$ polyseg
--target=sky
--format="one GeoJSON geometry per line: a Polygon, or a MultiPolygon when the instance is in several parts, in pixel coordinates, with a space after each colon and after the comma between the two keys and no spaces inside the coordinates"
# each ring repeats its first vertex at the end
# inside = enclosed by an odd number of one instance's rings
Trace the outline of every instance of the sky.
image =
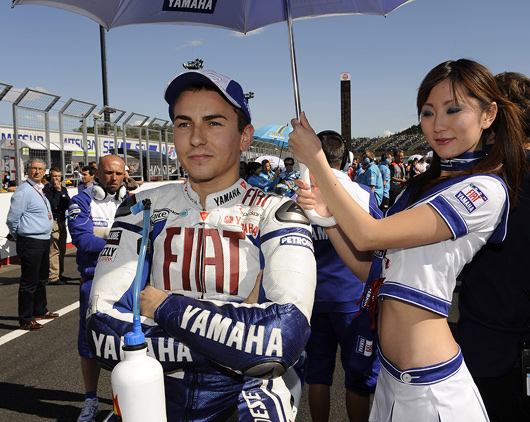
{"type": "MultiPolygon", "coordinates": [[[[530,0],[416,0],[397,9],[386,17],[359,15],[325,17],[295,21],[293,25],[301,104],[315,130],[340,130],[340,73],[351,73],[351,91],[352,137],[387,136],[418,123],[415,103],[418,85],[431,68],[448,59],[470,58],[487,66],[494,74],[505,71],[516,71],[530,76],[530,0]]],[[[287,124],[295,115],[294,100],[286,23],[277,23],[245,35],[222,29],[195,26],[146,24],[114,28],[106,33],[107,69],[109,105],[119,109],[168,120],[163,90],[172,77],[184,70],[182,63],[199,58],[203,60],[205,69],[213,69],[238,81],[245,91],[255,93],[250,103],[255,128],[275,124],[287,124]]],[[[27,87],[51,93],[61,97],[50,113],[53,128],[56,113],[71,98],[103,106],[99,24],[86,17],[51,7],[35,5],[21,5],[11,9],[11,0],[0,0],[0,82],[13,85],[12,92],[17,94],[27,87]]],[[[0,124],[12,124],[12,94],[0,102],[0,124]]]]}

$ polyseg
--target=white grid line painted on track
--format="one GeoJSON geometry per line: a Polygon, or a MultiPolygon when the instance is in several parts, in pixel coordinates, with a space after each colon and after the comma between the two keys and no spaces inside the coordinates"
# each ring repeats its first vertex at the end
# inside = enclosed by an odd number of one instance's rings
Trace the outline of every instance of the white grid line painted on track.
{"type": "MultiPolygon", "coordinates": [[[[1,337],[0,338],[0,346],[25,334],[31,332],[28,330],[17,329],[17,330],[11,332],[1,337]]],[[[61,309],[56,311],[62,316],[74,310],[79,308],[79,301],[76,302],[61,309]]],[[[51,319],[43,319],[38,322],[43,325],[55,320],[51,319]]]]}

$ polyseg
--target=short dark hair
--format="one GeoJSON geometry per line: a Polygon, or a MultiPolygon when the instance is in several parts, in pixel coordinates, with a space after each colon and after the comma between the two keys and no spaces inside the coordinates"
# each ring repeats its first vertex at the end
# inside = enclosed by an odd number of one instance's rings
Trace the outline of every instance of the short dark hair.
{"type": "Polygon", "coordinates": [[[287,164],[287,162],[289,162],[293,164],[293,166],[295,162],[294,158],[290,157],[288,157],[284,159],[284,164],[288,165],[287,164]]]}
{"type": "Polygon", "coordinates": [[[261,164],[258,162],[249,162],[247,166],[247,174],[252,175],[250,174],[254,174],[254,171],[261,167],[261,164]]]}
{"type": "Polygon", "coordinates": [[[337,169],[340,169],[341,165],[345,152],[345,144],[343,139],[341,135],[336,132],[332,131],[324,131],[317,134],[321,142],[323,150],[330,167],[337,169]]]}
{"type": "Polygon", "coordinates": [[[57,167],[54,167],[49,170],[49,174],[53,173],[51,172],[62,173],[62,170],[61,169],[57,167]]]}
{"type": "MultiPolygon", "coordinates": [[[[181,93],[186,91],[197,92],[203,90],[214,92],[216,92],[231,106],[232,106],[238,118],[238,129],[239,133],[242,133],[249,123],[250,123],[246,114],[241,108],[234,106],[231,102],[227,100],[224,94],[218,89],[210,85],[202,84],[193,84],[183,89],[181,93]]],[[[172,106],[173,108],[178,98],[177,96],[172,106]]]]}
{"type": "Polygon", "coordinates": [[[88,171],[91,176],[94,176],[95,174],[96,169],[91,165],[86,165],[88,166],[83,166],[81,171],[83,172],[88,171]]]}

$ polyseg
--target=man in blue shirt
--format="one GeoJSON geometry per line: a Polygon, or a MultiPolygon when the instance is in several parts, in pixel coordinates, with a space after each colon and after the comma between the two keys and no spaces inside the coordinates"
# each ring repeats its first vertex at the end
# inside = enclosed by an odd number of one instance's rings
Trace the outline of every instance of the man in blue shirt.
{"type": "Polygon", "coordinates": [[[279,176],[279,183],[285,185],[288,191],[284,193],[284,196],[292,197],[295,192],[297,188],[295,184],[295,180],[300,178],[300,172],[295,170],[294,169],[295,160],[291,157],[287,157],[284,161],[285,167],[285,171],[281,172],[279,176]]]}
{"type": "Polygon", "coordinates": [[[52,207],[43,192],[45,172],[45,163],[42,159],[32,158],[26,164],[27,180],[19,186],[12,196],[10,209],[6,221],[10,234],[16,240],[16,250],[21,263],[21,275],[18,298],[18,306],[20,329],[34,331],[42,330],[44,326],[36,321],[43,319],[53,319],[60,316],[56,313],[49,312],[47,308],[46,287],[49,269],[49,249],[50,237],[53,226],[52,207]]]}
{"type": "MultiPolygon", "coordinates": [[[[340,345],[342,366],[345,372],[346,406],[350,421],[368,421],[371,393],[375,392],[375,385],[380,366],[374,347],[368,319],[365,314],[355,318],[360,308],[357,302],[362,295],[364,285],[343,262],[334,248],[329,236],[329,230],[338,230],[335,226],[328,229],[313,224],[313,241],[317,263],[317,284],[311,322],[311,335],[306,347],[307,355],[307,368],[306,381],[309,385],[308,400],[313,421],[329,421],[330,405],[330,386],[332,385],[338,345],[340,345]]],[[[356,202],[375,218],[380,218],[381,214],[371,189],[351,181],[347,175],[339,170],[345,153],[345,144],[338,132],[326,131],[318,134],[322,142],[323,150],[330,165],[339,181],[356,202]]],[[[369,251],[357,255],[360,260],[370,261],[372,256],[369,251]]]]}
{"type": "Polygon", "coordinates": [[[382,203],[383,193],[384,188],[381,173],[374,161],[374,154],[370,151],[366,151],[363,155],[363,160],[365,171],[363,175],[360,183],[364,185],[369,186],[374,193],[377,201],[378,207],[382,203]]]}
{"type": "Polygon", "coordinates": [[[276,186],[278,182],[278,176],[280,172],[280,168],[278,166],[273,172],[270,162],[267,160],[262,160],[262,170],[261,175],[266,178],[272,183],[268,186],[264,188],[264,192],[274,192],[276,186]]]}
{"type": "Polygon", "coordinates": [[[391,158],[392,158],[391,154],[386,154],[386,153],[381,156],[381,161],[378,167],[381,173],[383,182],[383,197],[381,203],[379,207],[384,215],[389,207],[390,199],[390,182],[391,176],[389,166],[391,162],[391,158]]]}

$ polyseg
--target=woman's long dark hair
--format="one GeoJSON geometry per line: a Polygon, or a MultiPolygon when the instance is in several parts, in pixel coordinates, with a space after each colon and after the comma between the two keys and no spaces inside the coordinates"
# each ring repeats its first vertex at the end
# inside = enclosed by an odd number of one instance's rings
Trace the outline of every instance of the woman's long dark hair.
{"type": "MultiPolygon", "coordinates": [[[[495,142],[486,158],[466,172],[457,172],[449,177],[454,177],[465,174],[485,173],[499,175],[505,182],[508,189],[511,208],[517,204],[517,197],[527,163],[524,148],[524,137],[521,127],[520,112],[518,108],[503,95],[499,89],[493,76],[487,68],[477,62],[466,59],[461,59],[456,61],[447,61],[438,65],[429,72],[420,85],[417,97],[417,110],[420,117],[422,108],[434,87],[445,79],[449,79],[452,85],[453,93],[455,100],[457,91],[476,99],[479,103],[482,111],[486,111],[490,106],[492,102],[496,102],[498,107],[497,115],[491,127],[482,133],[483,144],[488,137],[494,134],[495,142]]],[[[413,191],[409,205],[413,203],[420,195],[444,179],[440,177],[441,173],[440,157],[433,151],[432,163],[427,171],[407,181],[406,186],[413,191]]]]}

